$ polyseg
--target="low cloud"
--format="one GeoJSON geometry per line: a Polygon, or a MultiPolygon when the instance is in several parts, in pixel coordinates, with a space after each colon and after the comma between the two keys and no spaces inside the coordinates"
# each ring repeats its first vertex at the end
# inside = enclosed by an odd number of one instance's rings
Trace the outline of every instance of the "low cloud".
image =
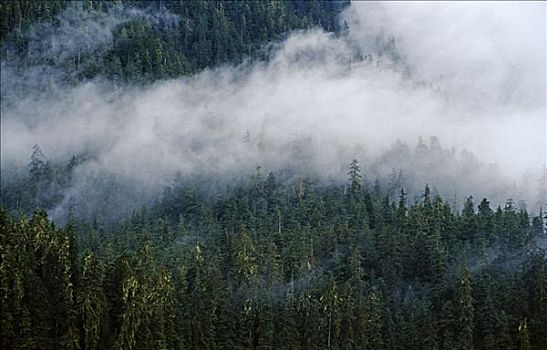
{"type": "MultiPolygon", "coordinates": [[[[295,32],[273,50],[269,61],[210,69],[191,77],[158,82],[147,86],[115,86],[108,82],[95,80],[43,94],[29,87],[2,106],[2,168],[26,166],[32,145],[38,144],[51,160],[62,161],[74,154],[91,154],[90,160],[79,166],[75,189],[91,174],[106,174],[133,182],[154,191],[161,188],[179,171],[186,177],[202,174],[231,177],[249,173],[258,165],[271,169],[298,169],[325,180],[345,180],[347,162],[354,158],[361,159],[366,172],[385,178],[398,166],[393,146],[399,140],[414,147],[419,137],[436,136],[447,149],[456,148],[453,154],[441,152],[437,163],[400,161],[418,182],[436,184],[442,193],[475,194],[494,196],[501,190],[530,198],[537,192],[537,181],[545,159],[545,4],[418,4],[388,3],[353,3],[340,17],[349,24],[349,35],[335,35],[317,29],[295,32]],[[523,176],[528,178],[528,188],[512,189],[506,184],[520,184],[523,176]],[[459,154],[464,148],[474,153],[480,161],[467,153],[459,154]],[[463,169],[470,164],[475,164],[477,169],[463,169]]],[[[20,73],[9,71],[9,80],[31,79],[32,69],[20,73]]],[[[81,37],[76,36],[65,45],[80,45],[81,37]]]]}

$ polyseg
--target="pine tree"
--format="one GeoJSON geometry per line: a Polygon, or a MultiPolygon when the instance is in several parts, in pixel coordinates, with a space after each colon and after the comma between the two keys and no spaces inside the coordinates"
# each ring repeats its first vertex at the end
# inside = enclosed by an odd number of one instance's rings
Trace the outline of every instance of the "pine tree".
{"type": "Polygon", "coordinates": [[[96,259],[93,253],[88,253],[83,257],[82,262],[83,267],[78,296],[77,298],[78,312],[81,324],[81,350],[92,350],[100,348],[102,334],[105,318],[106,302],[102,286],[103,278],[103,274],[100,264],[96,259]]]}
{"type": "Polygon", "coordinates": [[[457,290],[458,312],[457,328],[458,330],[458,338],[457,349],[466,350],[473,350],[473,344],[474,314],[474,301],[472,292],[471,279],[470,273],[467,267],[462,267],[460,273],[457,290]]]}
{"type": "Polygon", "coordinates": [[[355,197],[360,193],[361,187],[361,179],[362,177],[361,172],[361,168],[358,161],[355,158],[351,163],[349,172],[350,190],[349,192],[351,196],[355,197]]]}
{"type": "Polygon", "coordinates": [[[322,294],[319,300],[322,306],[323,316],[324,344],[328,350],[334,347],[338,347],[338,340],[340,332],[340,308],[341,298],[335,281],[331,273],[328,278],[322,294]]]}
{"type": "Polygon", "coordinates": [[[383,334],[383,303],[381,293],[377,288],[373,287],[368,293],[365,307],[366,321],[366,327],[364,330],[364,334],[367,344],[366,348],[377,349],[382,349],[384,345],[383,334]]]}
{"type": "Polygon", "coordinates": [[[467,198],[462,211],[462,222],[461,226],[462,228],[461,237],[463,240],[474,241],[475,236],[477,232],[477,225],[474,208],[473,201],[473,197],[471,196],[467,198]]]}

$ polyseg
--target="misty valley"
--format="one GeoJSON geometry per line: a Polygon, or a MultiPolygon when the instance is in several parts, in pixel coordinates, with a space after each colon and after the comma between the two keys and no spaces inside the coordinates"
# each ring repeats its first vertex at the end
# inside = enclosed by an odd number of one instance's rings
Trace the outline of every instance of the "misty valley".
{"type": "Polygon", "coordinates": [[[422,3],[276,0],[256,1],[30,1],[14,0],[0,3],[1,85],[0,270],[0,349],[461,349],[547,350],[547,126],[545,104],[545,3],[422,3]]]}

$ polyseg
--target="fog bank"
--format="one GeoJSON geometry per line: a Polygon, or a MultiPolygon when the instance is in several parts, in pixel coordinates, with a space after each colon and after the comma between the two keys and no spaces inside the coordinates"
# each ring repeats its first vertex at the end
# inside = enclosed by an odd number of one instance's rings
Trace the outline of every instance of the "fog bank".
{"type": "MultiPolygon", "coordinates": [[[[345,180],[347,164],[355,157],[360,160],[366,173],[387,178],[396,166],[412,173],[416,181],[433,184],[443,193],[486,195],[506,197],[516,195],[532,201],[537,200],[538,181],[545,161],[545,5],[541,3],[353,3],[339,18],[348,23],[349,33],[337,35],[315,29],[293,33],[273,50],[269,61],[213,68],[191,77],[158,82],[147,86],[117,86],[99,79],[68,87],[58,83],[50,93],[21,82],[56,74],[57,70],[40,62],[21,73],[2,63],[1,169],[26,166],[33,145],[37,143],[52,161],[63,161],[75,154],[90,154],[90,160],[79,166],[74,187],[84,189],[87,177],[97,174],[108,174],[154,191],[161,188],[179,171],[183,176],[208,175],[231,177],[253,172],[257,165],[270,170],[292,168],[325,180],[345,180]],[[428,142],[430,136],[436,136],[446,149],[455,148],[452,156],[439,148],[436,159],[401,158],[401,150],[394,146],[399,139],[414,148],[420,136],[428,142]],[[529,184],[521,185],[523,176],[529,184]]],[[[92,47],[77,30],[64,32],[62,52],[92,47]]],[[[108,45],[109,32],[123,19],[107,17],[99,20],[113,25],[100,25],[103,31],[95,42],[108,45]]],[[[96,19],[86,18],[81,25],[92,26],[96,19]]]]}

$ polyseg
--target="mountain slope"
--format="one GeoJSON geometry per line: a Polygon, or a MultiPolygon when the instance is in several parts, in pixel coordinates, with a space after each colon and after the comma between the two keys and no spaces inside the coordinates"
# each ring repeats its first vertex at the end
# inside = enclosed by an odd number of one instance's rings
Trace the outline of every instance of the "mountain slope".
{"type": "Polygon", "coordinates": [[[319,26],[328,31],[334,31],[338,28],[335,17],[350,2],[342,1],[312,1],[118,1],[114,2],[94,1],[77,2],[51,1],[40,2],[26,1],[3,2],[0,6],[3,61],[16,65],[52,64],[66,73],[71,79],[82,80],[99,76],[122,81],[147,81],[193,73],[218,64],[239,61],[245,58],[257,58],[265,55],[261,47],[267,43],[281,39],[291,30],[319,26]],[[71,38],[62,35],[70,32],[71,38]]]}

